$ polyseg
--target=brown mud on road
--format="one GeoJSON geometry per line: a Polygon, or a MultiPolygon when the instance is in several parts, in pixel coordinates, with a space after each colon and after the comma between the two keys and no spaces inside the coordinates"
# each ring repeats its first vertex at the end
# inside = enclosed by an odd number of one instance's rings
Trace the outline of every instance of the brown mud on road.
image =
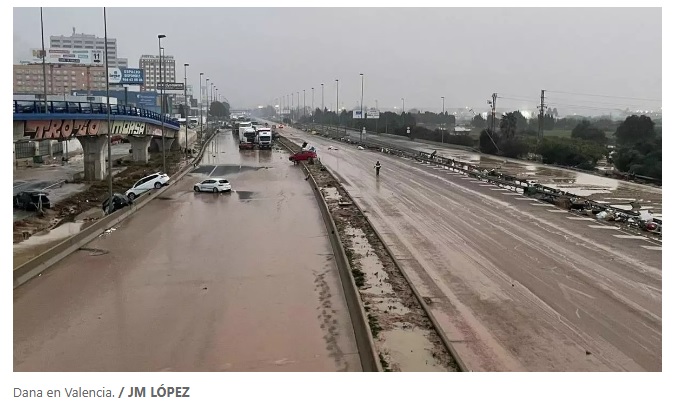
{"type": "MultiPolygon", "coordinates": [[[[442,343],[433,326],[414,295],[409,285],[376,235],[365,216],[352,203],[352,199],[339,183],[317,161],[313,164],[305,164],[321,190],[336,225],[348,259],[367,317],[382,366],[386,371],[416,372],[421,371],[458,371],[457,365],[442,343]]],[[[296,151],[300,149],[297,145],[283,137],[282,142],[296,151]]]]}

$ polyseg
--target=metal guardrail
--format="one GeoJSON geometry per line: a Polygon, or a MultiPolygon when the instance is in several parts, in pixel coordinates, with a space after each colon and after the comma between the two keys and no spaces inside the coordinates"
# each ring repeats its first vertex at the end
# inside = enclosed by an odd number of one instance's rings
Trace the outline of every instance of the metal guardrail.
{"type": "MultiPolygon", "coordinates": [[[[107,103],[82,102],[52,101],[48,101],[45,107],[45,101],[26,100],[13,100],[13,114],[45,114],[49,113],[56,114],[107,114],[107,103]]],[[[110,104],[110,115],[135,116],[159,121],[163,118],[161,114],[147,109],[116,104],[110,104]]],[[[164,122],[169,125],[176,126],[180,126],[180,122],[168,115],[164,115],[164,122]]]]}

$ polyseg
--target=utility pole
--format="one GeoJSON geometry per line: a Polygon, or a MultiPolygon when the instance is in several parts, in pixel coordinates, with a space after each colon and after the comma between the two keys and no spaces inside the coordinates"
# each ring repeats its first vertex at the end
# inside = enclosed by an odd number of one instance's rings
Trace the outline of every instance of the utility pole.
{"type": "Polygon", "coordinates": [[[405,99],[403,98],[401,98],[402,102],[402,124],[404,128],[405,123],[405,119],[404,115],[405,109],[405,99]]]}
{"type": "Polygon", "coordinates": [[[491,133],[495,133],[495,119],[496,111],[497,93],[493,93],[492,96],[492,100],[490,103],[492,110],[491,115],[492,113],[491,124],[491,133]]]}
{"type": "Polygon", "coordinates": [[[314,103],[314,87],[311,88],[312,92],[312,105],[311,112],[312,122],[315,123],[314,114],[315,114],[314,103]]]}
{"type": "Polygon", "coordinates": [[[375,102],[377,114],[376,121],[376,126],[375,124],[376,130],[377,135],[379,133],[378,128],[378,123],[380,114],[378,106],[378,101],[376,98],[375,102]]]}
{"type": "Polygon", "coordinates": [[[304,97],[303,104],[303,113],[304,119],[306,116],[306,98],[305,91],[306,91],[304,88],[303,93],[303,99],[304,97]]]}
{"type": "Polygon", "coordinates": [[[294,92],[292,92],[291,95],[291,103],[290,107],[291,111],[291,121],[294,122],[294,114],[293,110],[294,106],[294,92]]]}
{"type": "Polygon", "coordinates": [[[325,104],[324,103],[324,83],[321,83],[321,111],[324,115],[325,104]]]}
{"type": "Polygon", "coordinates": [[[544,124],[544,109],[546,108],[544,100],[545,98],[545,90],[541,90],[541,102],[539,108],[540,108],[538,126],[538,143],[542,140],[543,136],[544,124]]]}
{"type": "Polygon", "coordinates": [[[299,91],[295,92],[297,93],[297,117],[299,117],[299,111],[300,99],[300,95],[299,91]]]}
{"type": "Polygon", "coordinates": [[[209,110],[208,89],[209,85],[208,84],[210,80],[209,78],[206,78],[206,133],[208,128],[209,110]]]}
{"type": "Polygon", "coordinates": [[[109,195],[108,214],[111,214],[113,210],[113,197],[112,164],[111,134],[112,130],[111,123],[111,110],[110,99],[109,82],[107,79],[107,74],[109,71],[108,52],[106,7],[103,8],[104,20],[104,38],[105,44],[104,48],[105,54],[106,89],[107,115],[107,144],[108,156],[107,171],[109,195]]]}

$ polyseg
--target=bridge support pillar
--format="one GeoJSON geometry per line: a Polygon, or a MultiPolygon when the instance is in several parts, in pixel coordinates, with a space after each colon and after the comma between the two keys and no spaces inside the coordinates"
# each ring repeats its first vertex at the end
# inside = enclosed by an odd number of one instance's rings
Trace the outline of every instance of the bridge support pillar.
{"type": "Polygon", "coordinates": [[[132,146],[132,160],[135,162],[148,163],[149,157],[148,149],[152,140],[152,135],[142,135],[140,136],[130,136],[129,140],[132,146]]]}
{"type": "MultiPolygon", "coordinates": [[[[150,151],[153,152],[157,152],[161,153],[162,151],[162,139],[159,137],[155,137],[154,139],[153,137],[150,147],[150,151]]],[[[165,137],[166,151],[166,152],[170,152],[170,149],[174,141],[174,138],[165,137]]]]}
{"type": "Polygon", "coordinates": [[[97,180],[103,180],[106,176],[106,161],[107,135],[101,135],[97,136],[76,136],[82,146],[84,159],[84,180],[90,181],[97,180]]]}

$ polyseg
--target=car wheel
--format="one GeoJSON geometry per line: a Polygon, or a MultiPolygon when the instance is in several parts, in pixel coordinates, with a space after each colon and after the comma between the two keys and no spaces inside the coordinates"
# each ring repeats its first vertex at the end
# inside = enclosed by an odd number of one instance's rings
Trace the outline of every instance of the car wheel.
{"type": "Polygon", "coordinates": [[[137,195],[132,192],[128,194],[128,198],[132,201],[135,200],[136,196],[137,195]]]}
{"type": "Polygon", "coordinates": [[[155,182],[154,187],[156,189],[160,189],[162,186],[163,185],[159,182],[155,182]]]}
{"type": "Polygon", "coordinates": [[[200,192],[200,188],[198,186],[194,186],[194,191],[196,192],[200,192]]]}
{"type": "Polygon", "coordinates": [[[218,193],[219,192],[217,188],[215,186],[213,189],[213,193],[218,193]]]}

